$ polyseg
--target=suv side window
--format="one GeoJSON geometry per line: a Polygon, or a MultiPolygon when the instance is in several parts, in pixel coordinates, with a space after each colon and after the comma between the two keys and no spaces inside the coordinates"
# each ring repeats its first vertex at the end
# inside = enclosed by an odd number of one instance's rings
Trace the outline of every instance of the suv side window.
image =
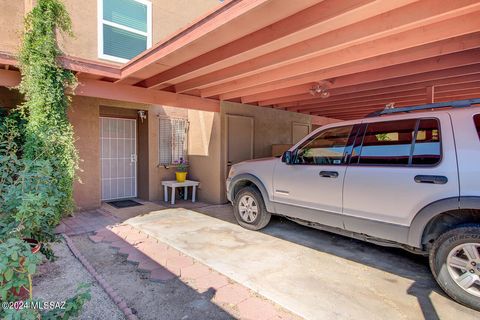
{"type": "Polygon", "coordinates": [[[368,124],[364,137],[359,159],[359,164],[382,165],[408,165],[416,122],[415,118],[414,120],[406,120],[372,123],[368,124]]]}
{"type": "Polygon", "coordinates": [[[476,114],[475,116],[474,114],[474,123],[479,137],[480,139],[480,114],[476,114]]]}
{"type": "Polygon", "coordinates": [[[305,141],[297,150],[297,154],[294,163],[297,164],[320,165],[339,165],[344,163],[344,156],[347,143],[353,126],[342,126],[344,127],[331,128],[320,132],[316,135],[305,141]]]}
{"type": "Polygon", "coordinates": [[[441,150],[438,120],[434,119],[424,119],[420,120],[416,136],[411,163],[414,165],[434,165],[440,162],[441,158],[441,150]]]}
{"type": "Polygon", "coordinates": [[[368,124],[365,133],[358,158],[356,154],[352,159],[358,160],[358,164],[373,165],[409,166],[411,165],[434,165],[440,161],[441,157],[440,136],[438,119],[408,119],[407,120],[389,121],[368,124]]]}

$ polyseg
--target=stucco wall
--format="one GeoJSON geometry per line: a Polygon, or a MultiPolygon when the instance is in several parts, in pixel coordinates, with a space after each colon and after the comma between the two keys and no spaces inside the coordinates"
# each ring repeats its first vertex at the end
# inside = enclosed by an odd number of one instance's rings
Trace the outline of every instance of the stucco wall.
{"type": "Polygon", "coordinates": [[[159,116],[166,116],[187,119],[187,109],[176,108],[165,106],[149,106],[149,113],[148,121],[149,127],[149,200],[163,200],[163,190],[161,185],[161,181],[166,180],[175,180],[175,167],[166,168],[159,164],[159,142],[158,138],[159,132],[159,116]]]}
{"type": "MultiPolygon", "coordinates": [[[[152,0],[152,46],[176,31],[188,25],[191,21],[204,14],[221,3],[217,0],[152,0]]],[[[97,0],[64,0],[66,6],[72,20],[73,28],[75,39],[60,39],[61,47],[65,53],[78,57],[95,60],[99,60],[98,56],[97,35],[98,24],[97,9],[97,0]]],[[[115,63],[108,60],[104,60],[108,62],[115,63]]]]}
{"type": "MultiPolygon", "coordinates": [[[[299,113],[292,112],[288,112],[272,108],[260,107],[256,106],[224,101],[221,105],[222,120],[225,126],[225,114],[249,116],[254,118],[254,158],[268,157],[271,156],[271,148],[272,144],[289,144],[293,143],[292,138],[292,127],[293,123],[297,123],[306,124],[312,126],[313,121],[316,127],[338,121],[338,120],[299,113]]],[[[226,145],[226,137],[224,142],[226,145]]]]}
{"type": "Polygon", "coordinates": [[[85,210],[98,207],[100,206],[100,194],[101,186],[100,182],[99,139],[99,105],[95,99],[80,97],[75,97],[69,112],[69,118],[74,128],[75,144],[78,151],[80,159],[78,175],[79,180],[74,183],[74,197],[78,210],[85,210]]]}
{"type": "MultiPolygon", "coordinates": [[[[312,116],[267,108],[229,102],[221,102],[221,113],[216,113],[192,110],[188,110],[188,119],[190,123],[189,138],[189,144],[190,178],[200,181],[201,185],[199,192],[200,200],[212,203],[226,203],[225,187],[227,154],[226,156],[227,144],[226,115],[230,114],[254,117],[254,158],[270,157],[272,144],[292,144],[292,123],[303,123],[311,125],[312,116]]],[[[320,117],[315,119],[315,123],[326,124],[335,120],[320,117]]]]}
{"type": "MultiPolygon", "coordinates": [[[[97,5],[97,0],[63,0],[71,18],[75,37],[71,38],[59,36],[60,47],[66,54],[87,59],[98,60],[97,33],[98,26],[97,5]]],[[[152,45],[159,42],[190,23],[197,18],[205,14],[220,4],[220,0],[152,0],[152,45]]],[[[0,35],[0,51],[12,53],[17,52],[23,27],[24,14],[29,11],[35,0],[0,0],[0,20],[2,24],[0,35]]],[[[115,62],[105,61],[115,64],[115,62]]]]}
{"type": "Polygon", "coordinates": [[[23,0],[0,0],[0,19],[1,23],[0,40],[0,51],[7,52],[17,52],[19,44],[19,40],[21,36],[23,27],[23,18],[25,10],[25,4],[23,0]]]}
{"type": "MultiPolygon", "coordinates": [[[[69,111],[69,118],[74,128],[75,138],[75,142],[80,158],[80,169],[78,173],[80,180],[74,184],[74,196],[76,204],[79,210],[83,210],[100,207],[101,185],[101,179],[99,134],[99,119],[100,115],[107,116],[128,116],[132,117],[136,114],[136,110],[148,110],[150,106],[113,100],[74,96],[69,111]]],[[[138,170],[138,180],[142,183],[148,184],[149,175],[143,170],[138,170]]],[[[138,135],[138,144],[146,141],[145,130],[142,135],[138,135]]],[[[138,158],[139,162],[144,161],[145,166],[149,165],[148,161],[138,158]]],[[[139,133],[143,132],[141,131],[139,123],[139,133]]],[[[138,191],[142,192],[141,187],[138,191]]]]}
{"type": "Polygon", "coordinates": [[[201,182],[198,190],[199,200],[211,203],[223,203],[222,172],[223,169],[221,150],[221,115],[218,113],[193,110],[188,110],[188,117],[190,125],[189,132],[189,142],[188,147],[190,167],[190,178],[201,182]]]}

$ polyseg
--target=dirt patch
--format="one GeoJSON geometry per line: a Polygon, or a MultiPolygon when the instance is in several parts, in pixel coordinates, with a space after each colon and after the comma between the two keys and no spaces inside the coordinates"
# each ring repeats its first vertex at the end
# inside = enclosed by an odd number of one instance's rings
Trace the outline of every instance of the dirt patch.
{"type": "Polygon", "coordinates": [[[33,279],[33,293],[34,297],[39,298],[45,301],[64,301],[74,295],[77,287],[81,283],[87,283],[91,285],[91,293],[92,297],[90,301],[86,303],[79,319],[101,319],[116,320],[125,319],[123,314],[83,266],[72,254],[64,242],[54,244],[53,248],[58,260],[51,262],[46,262],[39,266],[38,270],[33,279]]]}
{"type": "Polygon", "coordinates": [[[170,280],[166,282],[153,282],[148,279],[148,275],[137,271],[136,266],[126,261],[126,258],[119,255],[105,243],[94,244],[86,235],[70,237],[79,250],[89,261],[99,274],[103,276],[109,284],[119,292],[125,299],[128,305],[140,319],[232,319],[232,316],[211,301],[215,292],[199,293],[178,279],[170,280]]]}

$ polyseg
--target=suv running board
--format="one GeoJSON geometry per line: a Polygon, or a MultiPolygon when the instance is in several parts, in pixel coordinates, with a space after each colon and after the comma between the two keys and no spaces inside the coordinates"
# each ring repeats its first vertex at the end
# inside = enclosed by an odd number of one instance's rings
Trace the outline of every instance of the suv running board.
{"type": "Polygon", "coordinates": [[[314,228],[320,230],[341,235],[363,241],[369,242],[378,245],[386,247],[393,247],[400,248],[412,253],[419,255],[428,256],[428,252],[415,247],[400,243],[388,240],[378,238],[370,236],[366,234],[358,233],[346,230],[339,228],[327,226],[317,223],[297,218],[294,218],[282,215],[282,217],[302,225],[314,228]]]}

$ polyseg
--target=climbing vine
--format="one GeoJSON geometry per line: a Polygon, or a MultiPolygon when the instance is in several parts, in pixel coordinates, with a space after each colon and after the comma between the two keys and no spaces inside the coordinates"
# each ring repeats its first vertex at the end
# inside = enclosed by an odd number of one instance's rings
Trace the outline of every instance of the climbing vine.
{"type": "MultiPolygon", "coordinates": [[[[62,217],[73,210],[73,184],[77,167],[78,157],[74,144],[73,128],[68,120],[67,110],[71,101],[66,92],[73,89],[76,84],[74,73],[62,68],[59,62],[61,52],[57,44],[57,34],[62,33],[72,37],[71,21],[63,3],[58,0],[37,0],[37,4],[25,19],[25,30],[19,55],[19,65],[22,77],[19,89],[23,95],[25,102],[6,116],[0,117],[0,301],[18,303],[23,290],[27,289],[29,296],[25,303],[39,302],[32,297],[32,278],[40,259],[31,249],[25,238],[32,238],[42,243],[42,252],[49,258],[53,257],[49,242],[56,240],[54,229],[59,223],[62,217]]],[[[91,298],[88,288],[82,285],[75,296],[67,300],[64,309],[58,308],[46,311],[27,308],[20,310],[13,308],[0,310],[0,319],[67,319],[80,314],[83,304],[91,298]]]]}
{"type": "MultiPolygon", "coordinates": [[[[25,19],[25,31],[19,57],[19,61],[22,79],[19,89],[26,99],[20,109],[26,119],[25,132],[25,143],[23,147],[23,158],[27,161],[43,162],[42,166],[31,165],[27,167],[27,176],[40,170],[47,176],[48,184],[42,189],[44,197],[51,200],[44,209],[45,216],[41,228],[54,228],[60,221],[62,216],[72,211],[73,207],[73,185],[78,158],[74,144],[73,129],[67,117],[67,111],[71,97],[65,92],[76,85],[75,75],[70,71],[63,69],[59,62],[61,52],[57,43],[57,33],[73,37],[70,17],[62,2],[58,0],[39,0],[37,4],[25,19]]],[[[42,230],[34,228],[29,232],[36,236],[42,235],[42,230]]],[[[26,191],[38,191],[39,186],[35,186],[36,190],[23,190],[26,191]]]]}

